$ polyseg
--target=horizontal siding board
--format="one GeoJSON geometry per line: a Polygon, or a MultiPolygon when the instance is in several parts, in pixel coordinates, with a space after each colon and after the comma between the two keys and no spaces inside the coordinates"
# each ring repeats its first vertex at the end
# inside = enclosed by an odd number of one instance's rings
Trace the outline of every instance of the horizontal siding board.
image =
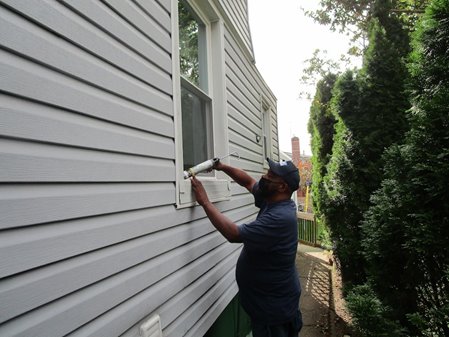
{"type": "MultiPolygon", "coordinates": [[[[160,24],[167,32],[171,32],[171,20],[170,16],[168,12],[171,8],[166,8],[162,6],[156,1],[136,0],[136,2],[149,16],[160,24]]],[[[170,0],[166,2],[170,5],[170,0]]]]}
{"type": "Polygon", "coordinates": [[[176,231],[172,230],[164,234],[160,234],[150,237],[141,238],[84,255],[63,262],[50,265],[46,267],[11,277],[0,284],[0,302],[7,305],[0,307],[0,318],[2,322],[24,313],[90,285],[115,273],[120,272],[140,263],[144,263],[140,269],[142,274],[147,275],[147,281],[148,286],[163,278],[207,252],[222,244],[224,240],[217,231],[205,236],[204,223],[201,228],[197,224],[193,230],[195,236],[201,235],[202,237],[195,241],[187,244],[183,249],[170,251],[177,246],[169,241],[184,242],[189,239],[186,229],[176,231]],[[168,235],[175,232],[181,235],[174,240],[166,239],[168,235]],[[167,253],[162,255],[155,251],[159,247],[162,253],[167,253]],[[157,242],[162,237],[165,241],[157,242]],[[151,277],[146,274],[151,273],[151,277]],[[180,257],[184,254],[185,258],[180,257]]]}
{"type": "Polygon", "coordinates": [[[240,78],[231,70],[226,71],[226,87],[229,88],[229,82],[231,82],[236,89],[237,87],[237,91],[234,90],[234,95],[237,95],[237,92],[240,96],[240,101],[244,103],[247,108],[251,111],[256,111],[254,110],[260,109],[260,102],[253,95],[250,90],[243,86],[240,78]]]}
{"type": "MultiPolygon", "coordinates": [[[[130,50],[128,46],[122,44],[101,29],[80,18],[77,14],[57,2],[45,2],[37,0],[20,1],[6,0],[3,2],[28,18],[65,39],[129,73],[147,83],[154,83],[152,79],[152,68],[158,67],[168,74],[171,74],[171,58],[169,54],[152,44],[151,41],[146,42],[142,42],[142,46],[146,48],[142,54],[130,50]]],[[[92,2],[83,1],[84,5],[92,2]]]]}
{"type": "Polygon", "coordinates": [[[161,157],[167,157],[168,153],[173,153],[173,126],[172,119],[163,115],[156,115],[152,118],[155,134],[111,123],[86,116],[43,105],[6,95],[0,95],[2,106],[0,110],[1,117],[0,128],[0,135],[20,139],[26,139],[40,142],[70,145],[75,147],[86,148],[147,156],[154,156],[157,151],[150,146],[162,146],[167,152],[161,157]],[[169,138],[160,137],[155,135],[161,135],[169,138]],[[157,126],[160,130],[155,129],[157,126]]]}
{"type": "Polygon", "coordinates": [[[172,0],[154,0],[155,2],[159,4],[169,13],[171,12],[171,4],[172,0]]]}
{"type": "Polygon", "coordinates": [[[248,67],[241,57],[237,53],[227,40],[225,44],[226,56],[226,63],[228,64],[229,68],[237,74],[238,74],[241,80],[241,86],[247,88],[252,94],[256,100],[260,100],[260,94],[257,89],[256,91],[254,86],[260,86],[254,74],[254,69],[248,67]]]}
{"type": "Polygon", "coordinates": [[[247,13],[243,13],[243,12],[236,1],[220,0],[220,2],[225,10],[231,22],[232,26],[234,26],[237,32],[243,43],[251,54],[253,54],[252,43],[248,23],[247,13]]]}
{"type": "Polygon", "coordinates": [[[40,144],[26,141],[2,140],[0,144],[0,182],[138,182],[149,182],[174,181],[175,171],[174,163],[171,159],[174,155],[174,146],[170,142],[157,142],[149,143],[148,147],[155,150],[154,156],[162,158],[166,156],[169,160],[133,156],[131,155],[89,150],[84,150],[56,145],[40,144]]]}
{"type": "Polygon", "coordinates": [[[251,114],[252,119],[249,119],[246,114],[244,114],[236,109],[233,105],[234,99],[229,97],[228,114],[228,120],[231,121],[231,120],[240,125],[239,127],[246,130],[244,133],[246,134],[247,138],[251,139],[251,138],[255,140],[254,135],[260,135],[261,131],[261,124],[260,126],[261,121],[257,118],[251,114]]]}
{"type": "MultiPolygon", "coordinates": [[[[66,41],[18,16],[13,16],[4,11],[0,10],[1,38],[3,47],[25,56],[54,69],[111,92],[144,105],[151,106],[151,102],[148,98],[151,94],[148,89],[148,85],[120,71],[115,67],[103,61],[72,44],[66,41]]],[[[148,68],[151,72],[151,77],[158,88],[168,94],[172,95],[172,85],[170,75],[157,68],[148,68]]]]}
{"type": "MultiPolygon", "coordinates": [[[[4,277],[62,260],[91,251],[115,244],[185,223],[193,224],[199,221],[204,225],[210,223],[199,219],[205,214],[199,207],[175,212],[173,205],[155,208],[98,217],[81,219],[44,225],[13,229],[4,232],[0,238],[0,277],[4,277]]],[[[252,196],[247,194],[228,202],[216,205],[219,209],[236,222],[254,212],[252,196]]],[[[209,231],[213,228],[209,226],[204,229],[209,231]]],[[[141,263],[139,259],[136,263],[141,263]]]]}
{"type": "MultiPolygon", "coordinates": [[[[69,295],[59,300],[50,303],[36,311],[32,311],[15,319],[8,321],[0,327],[0,335],[13,335],[19,337],[27,337],[31,335],[35,337],[48,337],[65,335],[90,321],[101,313],[105,312],[138,294],[137,298],[139,303],[145,300],[147,312],[151,312],[150,307],[162,303],[206,272],[210,267],[229,255],[232,245],[223,245],[223,249],[218,249],[213,253],[204,255],[180,270],[149,288],[148,279],[154,272],[152,268],[143,271],[140,265],[91,286],[69,295]]],[[[104,336],[104,329],[94,336],[104,336]]],[[[124,333],[127,327],[122,327],[124,333]]],[[[116,330],[115,335],[121,332],[116,330]]],[[[134,311],[137,305],[133,305],[134,311]]],[[[83,336],[89,335],[83,332],[83,336]]]]}
{"type": "MultiPolygon", "coordinates": [[[[171,49],[172,49],[170,36],[171,24],[169,16],[161,10],[159,10],[155,3],[151,1],[146,1],[150,3],[147,8],[150,12],[143,11],[142,7],[130,1],[114,0],[107,0],[107,5],[114,9],[116,12],[140,33],[160,46],[168,53],[171,54],[171,49]],[[159,18],[164,25],[162,27],[156,20],[159,18]]],[[[109,22],[103,26],[110,32],[110,27],[111,23],[109,22]]],[[[120,27],[117,32],[117,36],[123,33],[124,29],[120,27]]],[[[64,0],[73,4],[74,0],[64,0]]]]}
{"type": "Polygon", "coordinates": [[[228,91],[228,113],[234,116],[237,116],[237,114],[233,112],[235,111],[242,115],[245,119],[250,121],[252,123],[259,129],[261,124],[260,114],[259,110],[255,107],[250,105],[246,100],[245,97],[238,89],[233,82],[227,79],[226,84],[228,91]]]}
{"type": "MultiPolygon", "coordinates": [[[[19,234],[14,233],[1,238],[0,242],[1,264],[2,278],[5,270],[17,269],[16,263],[21,267],[25,256],[31,256],[37,261],[51,262],[55,257],[63,260],[42,268],[19,274],[0,283],[0,303],[9,304],[0,308],[0,319],[3,321],[61,297],[126,269],[152,259],[159,255],[181,246],[192,241],[189,249],[200,250],[203,241],[214,247],[225,242],[224,238],[210,226],[204,226],[210,221],[204,218],[192,222],[186,226],[179,226],[135,239],[127,241],[119,245],[115,245],[70,259],[68,257],[88,248],[92,249],[98,247],[98,240],[91,240],[91,236],[98,237],[102,233],[101,229],[97,232],[86,230],[81,232],[63,233],[34,241],[22,239],[22,245],[9,243],[19,234]],[[70,247],[62,250],[61,245],[70,247]],[[212,232],[213,236],[204,236],[212,232]],[[77,242],[82,248],[76,247],[77,242]],[[52,287],[47,286],[54,283],[52,287]],[[65,252],[65,256],[60,255],[65,252]]],[[[164,214],[158,214],[146,221],[157,221],[158,225],[154,230],[162,226],[169,226],[177,222],[173,214],[164,214]]],[[[246,219],[254,213],[252,206],[229,211],[226,215],[232,219],[246,219]]],[[[164,274],[154,275],[154,282],[173,271],[172,268],[164,274]]],[[[117,227],[115,235],[119,241],[120,232],[117,227]]],[[[36,234],[43,236],[44,230],[42,229],[36,234]]],[[[121,225],[133,225],[132,221],[121,225]]],[[[126,236],[120,239],[127,240],[126,236]]],[[[109,244],[114,241],[110,239],[109,244]]]]}
{"type": "Polygon", "coordinates": [[[237,133],[232,130],[230,130],[229,135],[229,141],[233,143],[234,144],[240,144],[240,146],[255,153],[259,153],[260,149],[261,149],[260,145],[254,142],[248,140],[248,139],[237,133]]]}
{"type": "Polygon", "coordinates": [[[126,101],[118,97],[61,74],[51,71],[46,68],[18,58],[0,50],[0,57],[2,61],[0,68],[3,78],[0,82],[0,90],[18,96],[46,103],[55,106],[99,118],[145,130],[154,119],[150,115],[154,110],[164,112],[171,117],[173,111],[172,102],[170,96],[165,96],[159,93],[152,94],[154,109],[145,108],[132,102],[126,101]]]}
{"type": "Polygon", "coordinates": [[[0,188],[0,213],[2,217],[0,221],[0,228],[10,228],[71,219],[90,216],[145,208],[175,203],[175,189],[173,183],[127,183],[115,184],[111,183],[99,184],[40,184],[30,185],[10,184],[0,188]]]}
{"type": "MultiPolygon", "coordinates": [[[[162,331],[168,336],[182,336],[189,335],[189,332],[208,310],[219,298],[235,281],[235,263],[237,259],[235,255],[228,257],[229,262],[225,265],[219,266],[227,272],[213,270],[189,287],[194,289],[188,289],[168,302],[168,306],[165,306],[158,311],[163,319],[173,324],[162,331]],[[179,318],[173,322],[173,315],[178,313],[188,304],[188,310],[185,310],[179,318]],[[200,297],[194,294],[201,292],[205,293],[200,297]],[[174,301],[178,301],[177,305],[174,301]]],[[[166,322],[162,321],[163,325],[166,322]]]]}
{"type": "Polygon", "coordinates": [[[261,148],[261,143],[258,143],[257,139],[258,135],[260,137],[261,133],[260,129],[255,128],[249,129],[248,126],[236,120],[231,116],[229,116],[228,123],[229,129],[233,131],[237,134],[238,134],[249,142],[260,146],[261,148]]]}
{"type": "MultiPolygon", "coordinates": [[[[87,336],[96,337],[107,337],[124,333],[122,336],[133,336],[133,332],[138,334],[138,326],[131,330],[125,331],[130,325],[136,323],[136,318],[141,319],[153,311],[159,313],[161,309],[158,304],[170,301],[177,294],[190,290],[192,284],[197,283],[206,278],[211,278],[219,283],[220,276],[229,271],[231,267],[235,263],[238,253],[238,246],[227,244],[219,247],[210,253],[210,257],[214,264],[209,266],[211,270],[204,266],[198,266],[196,262],[187,266],[165,280],[165,286],[160,283],[144,291],[139,302],[133,298],[107,313],[100,318],[68,336],[75,337],[87,336]],[[148,310],[144,313],[142,309],[144,305],[148,310]],[[202,268],[201,275],[196,271],[202,268]],[[146,303],[142,301],[146,299],[146,303]]],[[[204,291],[192,294],[196,299],[200,300],[204,295],[204,291]]],[[[169,334],[164,331],[164,336],[183,336],[179,333],[169,334]]],[[[187,320],[181,320],[186,327],[194,323],[187,320]]],[[[161,322],[164,326],[164,315],[161,315],[161,322]]],[[[204,255],[200,260],[204,261],[204,255]]],[[[181,307],[184,303],[178,303],[181,307]]]]}
{"type": "Polygon", "coordinates": [[[276,98],[275,96],[267,85],[254,63],[248,63],[243,57],[237,55],[242,55],[239,47],[231,33],[227,30],[225,30],[225,48],[227,57],[231,57],[231,54],[234,60],[241,60],[242,67],[248,70],[247,74],[249,74],[248,80],[256,87],[260,94],[263,94],[268,101],[272,106],[276,106],[276,98]]]}
{"type": "Polygon", "coordinates": [[[254,153],[254,152],[241,147],[239,143],[231,143],[229,144],[230,152],[238,152],[241,158],[243,158],[249,161],[251,161],[255,163],[262,164],[262,154],[260,153],[254,153]]]}
{"type": "Polygon", "coordinates": [[[203,336],[211,326],[213,322],[215,322],[226,307],[235,296],[238,291],[237,286],[235,283],[227,289],[225,293],[221,294],[221,297],[216,301],[196,324],[184,337],[190,337],[203,336]]]}
{"type": "MultiPolygon", "coordinates": [[[[227,288],[235,281],[235,262],[236,258],[235,253],[228,258],[226,262],[209,270],[207,273],[184,289],[165,303],[159,308],[154,311],[160,315],[163,329],[176,320],[178,322],[195,322],[198,320],[191,317],[179,319],[183,313],[200,315],[206,311],[203,308],[202,312],[198,310],[198,302],[203,302],[203,299],[214,302],[223,291],[223,286],[227,288]]],[[[164,331],[168,336],[181,335],[182,332],[178,330],[176,332],[168,329],[164,331]]],[[[180,325],[186,326],[185,323],[180,325]]],[[[204,302],[202,307],[204,308],[204,302]]]]}
{"type": "MultiPolygon", "coordinates": [[[[138,30],[127,22],[120,16],[103,3],[97,2],[70,0],[62,0],[64,4],[75,10],[77,14],[87,19],[96,26],[107,32],[110,35],[115,37],[118,41],[155,64],[164,64],[166,55],[171,54],[171,44],[170,33],[163,30],[151,20],[146,20],[146,30],[151,33],[151,39],[138,30]],[[155,53],[160,47],[164,50],[159,53],[155,53]]],[[[126,4],[126,10],[132,10],[126,4]]],[[[119,15],[127,14],[122,12],[119,15]]]]}

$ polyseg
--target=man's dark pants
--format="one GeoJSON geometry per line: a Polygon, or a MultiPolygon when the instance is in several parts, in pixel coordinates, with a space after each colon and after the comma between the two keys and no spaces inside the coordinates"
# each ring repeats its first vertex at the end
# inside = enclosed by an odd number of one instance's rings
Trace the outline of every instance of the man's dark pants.
{"type": "Polygon", "coordinates": [[[252,321],[252,336],[255,337],[297,337],[303,325],[301,313],[300,314],[299,310],[297,316],[292,320],[286,323],[278,325],[268,325],[262,322],[258,322],[252,321]]]}

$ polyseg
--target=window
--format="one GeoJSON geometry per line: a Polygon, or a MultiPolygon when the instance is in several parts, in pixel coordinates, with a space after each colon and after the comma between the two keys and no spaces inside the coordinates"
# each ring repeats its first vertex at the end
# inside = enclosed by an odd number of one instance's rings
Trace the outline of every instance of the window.
{"type": "MultiPolygon", "coordinates": [[[[173,26],[173,74],[174,90],[175,124],[176,162],[177,178],[176,189],[178,207],[190,206],[195,203],[190,181],[183,179],[183,171],[215,156],[225,156],[228,152],[228,144],[226,102],[225,92],[224,33],[223,23],[219,16],[212,0],[180,0],[172,2],[174,15],[173,26]]],[[[211,200],[216,201],[230,198],[230,182],[223,172],[212,172],[199,175],[211,200]]]]}
{"type": "Polygon", "coordinates": [[[179,28],[179,55],[181,79],[181,101],[182,119],[183,151],[183,168],[186,170],[191,167],[212,157],[213,153],[212,136],[211,99],[208,95],[208,82],[207,35],[207,29],[204,23],[188,4],[187,1],[179,1],[178,6],[179,28]]]}
{"type": "Polygon", "coordinates": [[[271,130],[271,107],[265,99],[262,99],[262,131],[262,136],[263,158],[263,162],[266,168],[268,165],[265,159],[268,157],[272,159],[273,155],[272,153],[271,130]]]}

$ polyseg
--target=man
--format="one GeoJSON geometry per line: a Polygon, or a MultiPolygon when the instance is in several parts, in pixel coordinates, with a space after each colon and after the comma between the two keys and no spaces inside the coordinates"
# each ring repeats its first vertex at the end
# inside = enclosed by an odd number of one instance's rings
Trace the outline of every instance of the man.
{"type": "Polygon", "coordinates": [[[204,209],[211,222],[222,235],[230,242],[243,242],[243,247],[236,268],[236,276],[241,302],[243,307],[251,319],[253,337],[297,337],[302,325],[302,319],[299,310],[300,285],[295,265],[295,261],[297,245],[297,221],[295,204],[291,199],[291,194],[299,188],[299,175],[298,170],[291,161],[275,162],[267,158],[270,170],[257,182],[243,170],[218,162],[213,169],[223,171],[239,184],[249,190],[254,196],[256,206],[260,208],[257,218],[253,222],[238,226],[222,214],[218,210],[209,200],[207,194],[200,181],[194,177],[190,178],[197,201],[204,209]]]}

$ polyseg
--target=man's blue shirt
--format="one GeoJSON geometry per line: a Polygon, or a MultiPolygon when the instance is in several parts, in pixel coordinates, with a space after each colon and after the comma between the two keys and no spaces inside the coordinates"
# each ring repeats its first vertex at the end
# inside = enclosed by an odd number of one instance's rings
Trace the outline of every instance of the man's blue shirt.
{"type": "Polygon", "coordinates": [[[264,322],[268,324],[280,324],[291,320],[297,313],[299,304],[300,290],[299,280],[295,265],[295,261],[297,249],[297,220],[295,203],[291,200],[287,200],[274,203],[266,203],[258,193],[258,183],[252,188],[256,206],[261,209],[255,221],[239,226],[240,237],[244,245],[236,266],[236,276],[243,308],[247,311],[252,320],[264,322]]]}

